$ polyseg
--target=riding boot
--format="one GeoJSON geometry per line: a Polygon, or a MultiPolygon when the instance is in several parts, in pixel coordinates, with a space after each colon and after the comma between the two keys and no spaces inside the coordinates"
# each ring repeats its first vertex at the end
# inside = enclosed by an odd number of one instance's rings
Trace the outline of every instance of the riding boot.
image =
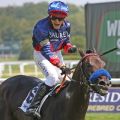
{"type": "Polygon", "coordinates": [[[42,99],[45,95],[46,94],[48,93],[51,87],[48,86],[44,83],[42,83],[39,87],[37,92],[30,105],[29,108],[27,108],[26,114],[29,115],[35,116],[39,118],[40,116],[39,117],[40,113],[38,113],[37,108],[39,106],[42,99]]]}

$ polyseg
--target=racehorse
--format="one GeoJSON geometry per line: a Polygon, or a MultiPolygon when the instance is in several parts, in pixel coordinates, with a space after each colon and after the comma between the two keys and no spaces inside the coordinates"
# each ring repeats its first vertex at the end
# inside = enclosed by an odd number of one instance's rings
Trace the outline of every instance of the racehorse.
{"type": "MultiPolygon", "coordinates": [[[[104,61],[101,59],[100,55],[95,52],[86,52],[86,53],[81,50],[79,50],[79,51],[81,58],[79,62],[76,67],[70,82],[69,83],[65,88],[55,95],[51,96],[48,97],[43,106],[41,112],[42,116],[40,120],[84,120],[88,106],[89,102],[90,92],[93,91],[101,95],[106,95],[110,86],[110,79],[111,77],[107,70],[104,69],[105,65],[104,61]]],[[[40,82],[41,82],[41,80],[35,77],[28,76],[22,75],[19,75],[6,79],[0,86],[0,119],[3,120],[37,120],[37,118],[29,117],[31,116],[26,116],[23,112],[19,110],[19,106],[20,106],[30,90],[40,82]]]]}

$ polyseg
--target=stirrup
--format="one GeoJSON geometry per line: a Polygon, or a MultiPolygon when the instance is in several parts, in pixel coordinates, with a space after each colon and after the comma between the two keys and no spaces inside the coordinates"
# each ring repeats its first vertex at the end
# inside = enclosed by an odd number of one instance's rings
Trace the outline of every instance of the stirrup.
{"type": "Polygon", "coordinates": [[[41,117],[42,116],[38,113],[37,108],[33,108],[35,109],[31,109],[27,110],[25,114],[29,116],[33,116],[38,118],[39,120],[41,117]]]}
{"type": "Polygon", "coordinates": [[[35,114],[33,115],[39,119],[41,118],[41,115],[36,111],[33,113],[35,114]]]}

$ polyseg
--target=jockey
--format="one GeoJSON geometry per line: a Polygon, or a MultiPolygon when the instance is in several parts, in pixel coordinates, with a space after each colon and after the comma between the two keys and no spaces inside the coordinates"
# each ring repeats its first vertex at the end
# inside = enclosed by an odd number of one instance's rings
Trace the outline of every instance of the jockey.
{"type": "Polygon", "coordinates": [[[55,1],[51,3],[50,3],[48,7],[48,12],[49,16],[43,19],[38,21],[34,27],[33,32],[33,40],[34,54],[34,58],[35,62],[38,67],[42,71],[46,78],[43,84],[41,84],[37,91],[37,93],[34,98],[26,112],[30,114],[35,114],[36,108],[36,103],[42,99],[44,95],[48,92],[51,87],[60,82],[60,71],[62,71],[62,73],[70,73],[70,69],[66,67],[63,61],[63,58],[61,53],[61,49],[63,49],[65,53],[72,53],[76,52],[76,47],[71,44],[70,41],[70,23],[64,19],[68,16],[69,7],[66,4],[60,1],[55,1]]]}

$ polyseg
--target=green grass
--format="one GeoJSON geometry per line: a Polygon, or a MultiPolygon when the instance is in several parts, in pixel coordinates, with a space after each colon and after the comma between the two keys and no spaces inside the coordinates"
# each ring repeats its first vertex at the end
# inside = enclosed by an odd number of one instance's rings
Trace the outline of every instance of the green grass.
{"type": "Polygon", "coordinates": [[[87,113],[86,118],[86,120],[120,120],[120,114],[118,113],[87,113]]]}
{"type": "Polygon", "coordinates": [[[72,53],[68,54],[64,54],[63,56],[64,60],[79,60],[80,58],[80,57],[79,53],[72,53]]]}
{"type": "MultiPolygon", "coordinates": [[[[11,77],[17,75],[21,74],[20,71],[20,69],[18,65],[13,65],[11,66],[12,70],[12,72],[11,70],[12,74],[9,74],[9,67],[7,64],[5,67],[5,71],[4,69],[2,77],[5,78],[11,77]]],[[[24,70],[26,75],[34,76],[39,78],[43,78],[44,77],[40,70],[37,68],[38,73],[36,76],[34,72],[35,72],[34,69],[34,65],[26,65],[24,70]]]]}

